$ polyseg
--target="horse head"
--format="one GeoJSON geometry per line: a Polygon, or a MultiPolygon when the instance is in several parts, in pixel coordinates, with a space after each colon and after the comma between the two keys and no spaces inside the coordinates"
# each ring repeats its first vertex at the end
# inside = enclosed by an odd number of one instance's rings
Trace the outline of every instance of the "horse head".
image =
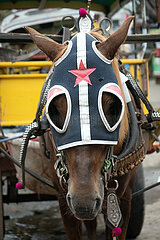
{"type": "Polygon", "coordinates": [[[59,151],[63,150],[65,158],[65,163],[68,169],[69,174],[68,181],[68,187],[66,197],[68,205],[75,217],[82,220],[95,218],[101,210],[104,197],[104,180],[102,172],[104,162],[109,150],[109,146],[114,145],[114,153],[117,154],[121,151],[122,145],[128,130],[128,122],[127,113],[123,99],[123,91],[121,86],[117,63],[113,59],[115,54],[120,46],[126,38],[130,24],[134,17],[130,17],[121,25],[122,26],[102,42],[97,41],[93,38],[93,34],[78,33],[72,40],[64,44],[60,44],[28,27],[26,27],[37,46],[54,62],[55,68],[48,97],[46,112],[49,121],[51,125],[54,141],[59,151]]]}

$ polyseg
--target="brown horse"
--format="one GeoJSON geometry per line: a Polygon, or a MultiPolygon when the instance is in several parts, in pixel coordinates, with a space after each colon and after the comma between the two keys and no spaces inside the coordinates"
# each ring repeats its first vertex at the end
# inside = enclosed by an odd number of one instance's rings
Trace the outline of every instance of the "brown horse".
{"type": "MultiPolygon", "coordinates": [[[[68,171],[67,183],[63,189],[62,183],[56,173],[56,171],[53,167],[53,182],[56,187],[60,208],[68,240],[82,240],[82,220],[85,223],[88,235],[88,239],[96,240],[96,216],[101,212],[105,213],[106,209],[105,197],[107,192],[102,174],[102,169],[110,146],[101,144],[94,145],[83,145],[71,147],[64,150],[65,161],[68,171]]],[[[115,175],[115,179],[120,183],[116,193],[120,201],[120,207],[123,218],[122,233],[118,238],[125,240],[127,231],[131,207],[132,189],[134,185],[136,173],[136,168],[133,163],[130,169],[125,171],[125,174],[115,175]]],[[[114,57],[118,49],[126,38],[130,24],[133,18],[132,16],[123,23],[121,27],[106,39],[100,35],[94,32],[90,34],[102,41],[96,45],[98,50],[106,59],[113,59],[112,66],[116,76],[123,95],[118,66],[117,61],[114,57]]],[[[37,46],[54,62],[67,51],[68,44],[60,44],[42,35],[31,28],[26,27],[37,46]]],[[[130,117],[126,105],[123,117],[121,121],[118,143],[114,148],[114,154],[119,155],[122,151],[129,132],[130,117]]],[[[58,95],[53,103],[60,116],[57,120],[60,127],[61,125],[61,120],[63,123],[67,112],[66,98],[62,95],[58,95]]],[[[110,125],[114,124],[114,119],[111,115],[109,105],[118,106],[116,100],[112,94],[103,94],[102,101],[103,111],[107,113],[110,125]]],[[[51,132],[46,134],[47,144],[48,149],[50,152],[50,157],[54,166],[57,159],[56,153],[57,153],[55,144],[51,132]]],[[[106,235],[108,240],[112,239],[112,231],[108,229],[106,235]]],[[[111,187],[113,181],[110,181],[111,187]]]]}

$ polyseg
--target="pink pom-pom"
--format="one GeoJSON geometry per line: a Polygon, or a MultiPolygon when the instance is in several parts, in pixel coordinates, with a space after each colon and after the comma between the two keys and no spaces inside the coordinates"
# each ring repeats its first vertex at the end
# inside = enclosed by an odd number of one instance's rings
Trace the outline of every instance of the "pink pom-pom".
{"type": "Polygon", "coordinates": [[[115,227],[113,231],[115,236],[117,236],[121,235],[122,230],[120,229],[122,228],[118,227],[116,229],[115,227]]]}
{"type": "Polygon", "coordinates": [[[83,8],[79,9],[79,14],[81,17],[85,17],[87,15],[87,11],[83,8]]]}
{"type": "Polygon", "coordinates": [[[19,182],[16,184],[16,188],[19,189],[23,189],[23,186],[21,182],[19,182]]]}

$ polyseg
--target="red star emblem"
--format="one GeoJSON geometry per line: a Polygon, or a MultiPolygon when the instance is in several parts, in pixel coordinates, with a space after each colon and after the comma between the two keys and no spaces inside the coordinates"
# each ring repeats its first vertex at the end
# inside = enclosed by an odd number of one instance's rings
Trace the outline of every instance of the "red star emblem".
{"type": "Polygon", "coordinates": [[[70,72],[77,77],[75,83],[74,87],[76,87],[81,81],[85,81],[89,84],[92,85],[91,81],[90,80],[89,76],[92,72],[96,70],[96,68],[92,68],[86,69],[82,61],[82,59],[79,66],[79,69],[77,70],[71,70],[67,72],[70,72]]]}

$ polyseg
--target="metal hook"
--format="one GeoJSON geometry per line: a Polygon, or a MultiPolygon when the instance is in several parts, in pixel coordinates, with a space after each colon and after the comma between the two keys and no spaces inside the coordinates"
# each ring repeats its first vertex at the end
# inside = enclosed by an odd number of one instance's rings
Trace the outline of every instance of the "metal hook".
{"type": "Polygon", "coordinates": [[[68,20],[73,20],[73,25],[70,29],[69,27],[69,31],[71,31],[75,28],[76,24],[76,21],[74,17],[72,16],[66,16],[62,18],[61,23],[61,27],[64,28],[65,26],[65,21],[68,20]]]}
{"type": "Polygon", "coordinates": [[[110,19],[106,17],[105,18],[101,20],[100,24],[100,28],[102,28],[105,33],[108,33],[111,28],[113,24],[111,20],[112,19],[110,19]],[[108,26],[109,27],[106,27],[106,23],[108,26]]]}
{"type": "Polygon", "coordinates": [[[116,191],[118,189],[119,185],[118,181],[115,179],[114,180],[115,184],[116,184],[115,188],[108,188],[108,187],[107,183],[106,186],[105,186],[108,191],[108,189],[116,191]]]}

